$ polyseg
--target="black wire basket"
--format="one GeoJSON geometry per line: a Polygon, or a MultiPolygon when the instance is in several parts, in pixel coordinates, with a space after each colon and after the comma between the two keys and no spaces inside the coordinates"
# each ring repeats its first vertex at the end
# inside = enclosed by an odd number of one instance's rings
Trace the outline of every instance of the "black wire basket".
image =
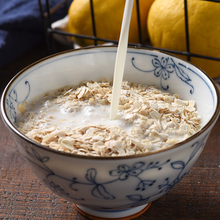
{"type": "MultiPolygon", "coordinates": [[[[62,0],[53,7],[50,7],[50,0],[43,0],[38,0],[39,2],[40,9],[43,22],[46,40],[48,51],[48,53],[52,54],[56,52],[54,35],[60,35],[72,37],[82,38],[92,40],[94,41],[94,45],[97,46],[98,42],[99,41],[116,44],[119,42],[114,40],[99,38],[96,34],[96,24],[94,19],[95,15],[93,5],[93,0],[90,0],[90,4],[91,16],[92,22],[93,36],[83,35],[79,34],[75,34],[55,29],[52,28],[52,15],[58,10],[62,7],[66,7],[67,14],[68,12],[69,5],[72,0],[62,0]],[[43,1],[46,3],[46,11],[43,7],[43,1]]],[[[208,59],[218,61],[220,61],[220,58],[208,56],[206,56],[199,54],[191,53],[190,50],[189,34],[188,19],[188,13],[187,6],[188,0],[184,0],[184,4],[185,12],[184,10],[185,19],[186,47],[186,51],[171,50],[162,48],[154,47],[150,44],[142,44],[141,33],[140,17],[139,8],[139,0],[135,0],[137,7],[137,15],[139,38],[139,43],[135,44],[133,43],[129,43],[130,46],[144,47],[146,48],[155,49],[170,53],[173,53],[177,55],[185,55],[190,62],[192,56],[193,57],[208,59]]],[[[205,1],[216,2],[220,3],[220,0],[200,0],[205,1]]]]}

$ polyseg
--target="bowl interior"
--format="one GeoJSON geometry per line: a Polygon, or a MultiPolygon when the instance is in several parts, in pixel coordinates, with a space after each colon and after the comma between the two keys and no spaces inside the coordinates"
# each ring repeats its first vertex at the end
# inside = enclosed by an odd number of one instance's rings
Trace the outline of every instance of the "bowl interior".
{"type": "MultiPolygon", "coordinates": [[[[12,79],[5,91],[3,102],[7,116],[12,123],[15,123],[18,115],[17,105],[26,102],[27,102],[48,91],[60,88],[66,85],[72,85],[76,86],[84,80],[88,80],[98,81],[105,77],[112,82],[115,62],[117,47],[97,47],[84,49],[67,52],[44,59],[34,64],[22,71],[12,79]]],[[[203,120],[202,125],[206,125],[216,111],[218,100],[216,88],[210,78],[199,69],[189,63],[170,55],[155,51],[144,49],[129,48],[127,53],[124,79],[130,82],[139,83],[150,85],[154,85],[165,92],[174,93],[179,94],[182,99],[192,100],[196,101],[198,111],[203,120]]]]}

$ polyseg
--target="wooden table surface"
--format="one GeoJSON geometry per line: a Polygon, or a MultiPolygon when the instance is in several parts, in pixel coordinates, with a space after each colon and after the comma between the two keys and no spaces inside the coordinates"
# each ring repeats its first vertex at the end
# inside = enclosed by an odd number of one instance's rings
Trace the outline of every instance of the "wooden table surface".
{"type": "MultiPolygon", "coordinates": [[[[6,129],[1,119],[0,120],[0,202],[0,219],[78,219],[82,220],[87,219],[76,211],[73,204],[58,197],[39,181],[29,168],[24,160],[19,154],[8,131],[6,129]]],[[[205,148],[202,154],[187,176],[168,193],[152,203],[149,209],[143,214],[137,218],[137,220],[146,219],[150,220],[165,219],[220,219],[220,128],[220,120],[218,120],[212,131],[205,148]]],[[[20,70],[35,61],[47,55],[46,47],[43,45],[32,50],[4,68],[0,68],[0,93],[8,81],[20,70]]]]}

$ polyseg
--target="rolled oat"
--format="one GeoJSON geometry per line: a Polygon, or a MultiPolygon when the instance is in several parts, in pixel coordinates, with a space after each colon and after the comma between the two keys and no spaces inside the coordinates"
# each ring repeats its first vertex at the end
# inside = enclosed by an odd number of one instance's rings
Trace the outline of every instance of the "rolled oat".
{"type": "Polygon", "coordinates": [[[194,134],[200,129],[201,119],[198,115],[196,109],[196,103],[191,100],[181,100],[177,94],[172,95],[168,93],[164,93],[153,86],[138,85],[124,81],[122,87],[117,119],[113,121],[109,120],[109,116],[112,91],[112,86],[105,78],[100,82],[83,82],[82,85],[75,89],[69,86],[46,94],[40,101],[31,103],[28,106],[25,102],[25,107],[19,106],[20,111],[22,115],[19,120],[18,124],[19,130],[31,139],[46,146],[57,150],[81,155],[104,156],[119,156],[139,154],[150,152],[166,148],[184,140],[194,134]]]}

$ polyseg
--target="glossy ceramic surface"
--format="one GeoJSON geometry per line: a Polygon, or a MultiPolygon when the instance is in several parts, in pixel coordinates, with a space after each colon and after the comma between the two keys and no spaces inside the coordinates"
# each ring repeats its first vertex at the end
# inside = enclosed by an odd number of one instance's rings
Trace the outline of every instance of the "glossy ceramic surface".
{"type": "Polygon", "coordinates": [[[16,128],[16,121],[18,116],[17,105],[28,101],[45,92],[68,85],[77,85],[84,80],[90,80],[97,81],[104,77],[112,81],[117,47],[97,47],[66,52],[46,58],[24,69],[13,78],[6,88],[2,96],[1,104],[2,118],[14,138],[17,148],[35,173],[53,192],[65,199],[77,204],[78,208],[92,215],[99,216],[102,212],[114,213],[113,218],[132,216],[144,209],[146,205],[170,191],[188,172],[197,160],[203,149],[207,139],[219,115],[219,94],[216,87],[207,75],[191,64],[177,58],[161,52],[142,49],[128,48],[124,79],[132,82],[153,85],[166,92],[179,94],[181,98],[196,101],[198,111],[203,120],[201,130],[190,138],[166,150],[136,156],[109,158],[78,156],[49,149],[32,141],[20,133],[16,128]],[[128,214],[121,213],[128,209],[128,214]]]}

